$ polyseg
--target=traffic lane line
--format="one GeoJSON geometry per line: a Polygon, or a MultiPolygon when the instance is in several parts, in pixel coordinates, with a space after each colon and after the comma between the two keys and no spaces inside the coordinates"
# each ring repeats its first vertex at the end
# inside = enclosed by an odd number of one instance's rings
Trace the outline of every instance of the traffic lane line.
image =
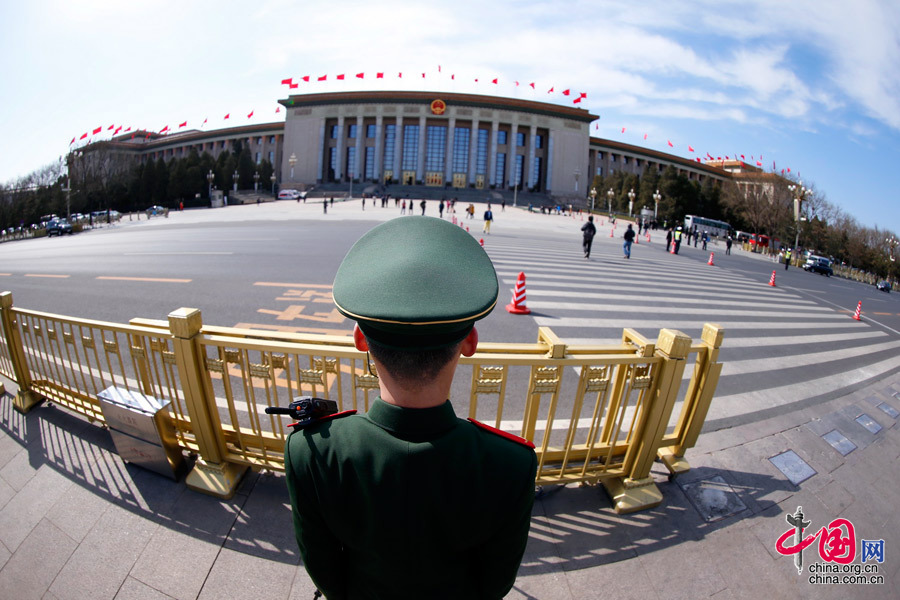
{"type": "Polygon", "coordinates": [[[116,276],[99,276],[95,279],[100,280],[129,281],[142,282],[167,283],[188,283],[192,282],[192,279],[160,278],[138,277],[116,276]]]}
{"type": "Polygon", "coordinates": [[[54,274],[24,274],[25,277],[48,278],[70,278],[72,275],[54,274]]]}

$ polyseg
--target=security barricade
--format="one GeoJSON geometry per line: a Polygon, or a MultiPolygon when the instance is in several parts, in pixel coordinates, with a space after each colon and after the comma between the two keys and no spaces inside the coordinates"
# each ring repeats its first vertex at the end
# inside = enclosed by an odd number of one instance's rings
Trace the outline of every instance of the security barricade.
{"type": "MultiPolygon", "coordinates": [[[[379,391],[377,372],[365,353],[357,351],[351,337],[284,333],[204,326],[199,310],[183,308],[170,313],[168,321],[137,319],[122,325],[13,308],[11,293],[0,294],[3,334],[0,346],[0,372],[18,384],[15,406],[23,413],[45,398],[103,424],[97,393],[113,385],[168,401],[179,447],[197,457],[185,483],[191,488],[225,498],[232,496],[246,468],[282,470],[286,426],[281,417],[264,413],[267,406],[285,406],[297,395],[312,395],[336,401],[340,409],[366,410],[379,391]]],[[[474,356],[461,358],[451,394],[456,412],[519,435],[535,443],[538,458],[537,485],[602,482],[620,513],[653,507],[663,499],[649,472],[655,459],[660,457],[673,475],[690,468],[683,454],[696,443],[717,385],[721,364],[717,362],[723,334],[718,325],[706,325],[699,344],[676,330],[662,329],[654,341],[625,328],[620,344],[567,346],[548,328],[540,327],[535,344],[480,343],[474,356]]]]}

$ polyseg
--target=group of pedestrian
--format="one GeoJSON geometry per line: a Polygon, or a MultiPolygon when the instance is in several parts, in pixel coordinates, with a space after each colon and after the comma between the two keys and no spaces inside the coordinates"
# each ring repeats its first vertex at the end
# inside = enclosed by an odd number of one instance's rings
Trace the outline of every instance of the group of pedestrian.
{"type": "MultiPolygon", "coordinates": [[[[581,228],[583,236],[583,244],[584,258],[589,260],[593,240],[597,232],[596,226],[594,224],[592,214],[581,228]]],[[[632,245],[635,239],[636,234],[633,228],[632,224],[628,224],[625,232],[623,235],[624,240],[623,247],[624,258],[630,259],[632,245]]]]}

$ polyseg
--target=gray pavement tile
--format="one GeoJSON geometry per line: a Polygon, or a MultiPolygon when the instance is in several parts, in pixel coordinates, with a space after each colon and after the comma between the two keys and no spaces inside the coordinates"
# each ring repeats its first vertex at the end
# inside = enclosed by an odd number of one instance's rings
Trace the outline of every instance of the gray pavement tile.
{"type": "Polygon", "coordinates": [[[77,542],[81,542],[110,506],[108,500],[91,489],[77,484],[71,486],[64,496],[60,497],[47,513],[46,518],[77,542]]]}
{"type": "Polygon", "coordinates": [[[43,465],[25,487],[16,494],[0,511],[0,541],[13,553],[60,497],[64,496],[73,484],[70,480],[47,465],[43,465]]]}
{"type": "Polygon", "coordinates": [[[16,490],[11,486],[0,478],[0,510],[15,496],[16,490]]]}
{"type": "Polygon", "coordinates": [[[41,599],[78,545],[77,543],[44,518],[37,524],[0,572],[0,588],[6,597],[24,600],[31,598],[41,599]]]}
{"type": "Polygon", "coordinates": [[[818,473],[796,453],[791,449],[769,458],[769,461],[778,468],[791,483],[798,486],[805,481],[816,475],[818,473]]]}
{"type": "Polygon", "coordinates": [[[258,600],[262,598],[284,598],[289,596],[297,565],[267,559],[226,548],[223,548],[210,573],[197,600],[258,600]]]}
{"type": "Polygon", "coordinates": [[[779,435],[717,453],[711,458],[711,466],[715,468],[739,495],[741,499],[748,507],[752,513],[756,513],[782,501],[795,493],[796,489],[767,458],[788,449],[790,441],[779,435]]]}
{"type": "Polygon", "coordinates": [[[163,525],[155,531],[130,573],[132,577],[157,590],[177,598],[195,598],[199,593],[206,579],[246,497],[236,497],[227,501],[190,491],[186,491],[170,513],[159,517],[158,521],[163,525]],[[191,569],[182,568],[190,563],[191,569]]]}
{"type": "Polygon", "coordinates": [[[159,526],[151,521],[126,509],[111,504],[108,510],[83,540],[51,586],[50,591],[61,600],[90,598],[99,600],[114,598],[148,542],[159,526]]]}
{"type": "Polygon", "coordinates": [[[116,595],[114,600],[172,600],[177,597],[167,595],[131,577],[128,576],[116,595]]]}
{"type": "Polygon", "coordinates": [[[787,431],[783,435],[789,442],[792,449],[815,469],[819,474],[830,473],[844,462],[842,456],[834,451],[833,447],[819,435],[804,425],[787,431]]]}
{"type": "Polygon", "coordinates": [[[650,580],[658,596],[670,600],[686,599],[691,600],[709,596],[726,588],[726,582],[712,565],[717,558],[705,544],[694,541],[686,541],[648,553],[640,552],[638,559],[647,573],[654,574],[650,580]],[[677,568],[671,567],[677,564],[677,568]]]}
{"type": "Polygon", "coordinates": [[[292,583],[290,596],[288,600],[308,600],[312,599],[316,590],[316,587],[305,570],[302,565],[295,567],[294,576],[292,583]]]}
{"type": "Polygon", "coordinates": [[[24,451],[25,445],[20,439],[9,433],[2,421],[0,421],[0,470],[16,455],[24,451]]]}
{"type": "Polygon", "coordinates": [[[290,564],[299,564],[299,551],[292,525],[288,493],[283,475],[266,474],[258,478],[231,530],[225,543],[226,548],[252,555],[290,564]]]}
{"type": "MultiPolygon", "coordinates": [[[[815,496],[820,500],[827,510],[828,514],[836,516],[840,514],[855,501],[855,496],[844,487],[844,483],[841,478],[836,476],[834,481],[828,485],[815,492],[815,496]]],[[[846,466],[839,468],[843,470],[846,466]]]]}
{"type": "Polygon", "coordinates": [[[857,449],[857,446],[842,433],[837,429],[835,429],[822,436],[822,439],[828,443],[834,450],[842,456],[846,456],[857,449]]]}
{"type": "Polygon", "coordinates": [[[642,561],[635,559],[631,559],[606,564],[598,568],[566,572],[566,588],[568,593],[554,594],[558,588],[548,588],[545,593],[533,593],[532,598],[566,598],[583,599],[599,597],[598,591],[602,589],[602,597],[620,600],[644,600],[669,598],[668,594],[661,594],[654,588],[653,581],[658,574],[648,573],[642,561]]]}
{"type": "Polygon", "coordinates": [[[6,563],[11,558],[12,554],[3,544],[0,544],[0,570],[2,570],[6,563]]]}
{"type": "Polygon", "coordinates": [[[39,465],[33,464],[33,458],[29,452],[23,449],[10,458],[0,471],[0,478],[17,492],[23,489],[34,476],[39,465]]]}

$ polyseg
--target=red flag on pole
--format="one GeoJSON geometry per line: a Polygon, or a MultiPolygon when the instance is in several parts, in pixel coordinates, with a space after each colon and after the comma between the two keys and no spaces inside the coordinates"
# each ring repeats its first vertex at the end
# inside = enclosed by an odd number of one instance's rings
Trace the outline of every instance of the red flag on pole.
{"type": "Polygon", "coordinates": [[[295,89],[299,87],[299,84],[297,83],[293,83],[288,87],[291,89],[295,89]]]}
{"type": "Polygon", "coordinates": [[[422,72],[424,73],[421,74],[423,79],[424,78],[426,77],[426,73],[422,72]]]}
{"type": "Polygon", "coordinates": [[[516,87],[519,87],[520,83],[519,85],[519,81],[516,81],[514,82],[516,87]]]}
{"type": "Polygon", "coordinates": [[[647,141],[648,135],[646,132],[643,136],[643,139],[647,141]]]}
{"type": "Polygon", "coordinates": [[[673,143],[669,140],[667,140],[667,143],[669,147],[674,147],[673,143]]]}
{"type": "Polygon", "coordinates": [[[98,127],[93,130],[92,134],[95,135],[101,132],[102,131],[102,127],[98,127]]]}
{"type": "Polygon", "coordinates": [[[547,92],[548,94],[553,92],[554,91],[554,87],[551,87],[547,92]]]}
{"type": "Polygon", "coordinates": [[[384,77],[384,73],[382,72],[377,72],[376,74],[376,78],[381,79],[384,77]]]}
{"type": "Polygon", "coordinates": [[[529,83],[529,86],[533,88],[534,90],[535,88],[535,84],[536,83],[533,82],[529,83]]]}
{"type": "Polygon", "coordinates": [[[122,130],[122,126],[120,126],[114,131],[113,135],[116,135],[122,130]]]}
{"type": "Polygon", "coordinates": [[[280,113],[280,106],[277,107],[275,112],[278,113],[280,113]]]}
{"type": "Polygon", "coordinates": [[[493,84],[498,84],[498,78],[494,78],[492,81],[493,84]]]}
{"type": "Polygon", "coordinates": [[[455,74],[451,74],[451,80],[454,80],[455,82],[455,74]]]}
{"type": "Polygon", "coordinates": [[[398,78],[402,78],[403,75],[402,72],[399,72],[398,74],[398,78]]]}
{"type": "Polygon", "coordinates": [[[622,127],[621,132],[621,133],[625,133],[626,129],[626,127],[622,127]]]}
{"type": "Polygon", "coordinates": [[[364,79],[364,73],[361,72],[356,74],[356,77],[360,79],[364,79]]]}
{"type": "Polygon", "coordinates": [[[582,98],[580,97],[573,99],[573,104],[577,104],[581,102],[582,100],[582,98]]]}
{"type": "Polygon", "coordinates": [[[76,140],[76,137],[73,137],[70,143],[70,145],[74,144],[76,140]]]}
{"type": "Polygon", "coordinates": [[[336,76],[337,81],[338,80],[343,80],[345,79],[345,75],[344,74],[340,74],[336,76]]]}
{"type": "Polygon", "coordinates": [[[110,125],[107,129],[107,131],[114,129],[115,125],[113,124],[114,125],[110,125]]]}
{"type": "Polygon", "coordinates": [[[131,127],[129,127],[125,129],[125,132],[131,131],[131,127]]]}
{"type": "Polygon", "coordinates": [[[757,166],[763,166],[763,163],[760,161],[756,161],[757,166]]]}
{"type": "Polygon", "coordinates": [[[580,95],[581,98],[585,98],[587,97],[587,93],[581,92],[580,95]]]}
{"type": "Polygon", "coordinates": [[[309,82],[310,80],[310,76],[309,75],[302,77],[302,79],[305,82],[309,82]]]}
{"type": "Polygon", "coordinates": [[[281,84],[285,85],[289,85],[293,83],[293,82],[292,78],[286,78],[288,79],[283,79],[281,82],[281,84]]]}
{"type": "Polygon", "coordinates": [[[693,147],[689,145],[688,144],[688,149],[690,152],[694,152],[695,151],[693,147]]]}
{"type": "Polygon", "coordinates": [[[207,123],[208,119],[209,118],[205,118],[202,124],[201,123],[201,127],[205,125],[207,123]]]}
{"type": "Polygon", "coordinates": [[[570,89],[567,89],[562,92],[563,95],[568,96],[570,95],[570,89]]]}
{"type": "Polygon", "coordinates": [[[254,111],[251,111],[247,116],[248,119],[252,118],[254,114],[254,111]]]}
{"type": "Polygon", "coordinates": [[[185,121],[178,125],[179,128],[186,127],[187,125],[187,121],[185,121]]]}
{"type": "Polygon", "coordinates": [[[225,115],[223,119],[227,120],[228,119],[230,118],[230,113],[229,113],[225,115]]]}
{"type": "Polygon", "coordinates": [[[78,139],[82,140],[87,138],[88,137],[88,133],[86,132],[78,139]]]}
{"type": "Polygon", "coordinates": [[[160,133],[164,133],[169,130],[169,126],[167,124],[161,131],[160,129],[160,133]]]}
{"type": "Polygon", "coordinates": [[[327,79],[327,75],[322,75],[324,76],[319,76],[317,79],[317,81],[326,81],[327,79]]]}

